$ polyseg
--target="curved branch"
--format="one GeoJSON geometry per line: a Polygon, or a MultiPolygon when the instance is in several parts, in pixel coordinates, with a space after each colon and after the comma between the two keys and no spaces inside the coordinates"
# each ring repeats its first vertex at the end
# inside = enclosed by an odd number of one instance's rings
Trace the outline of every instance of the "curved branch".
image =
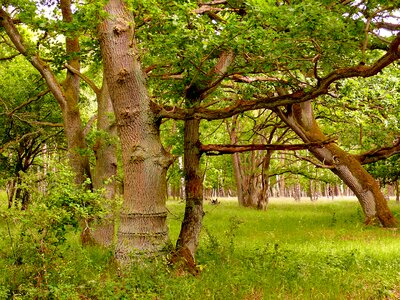
{"type": "Polygon", "coordinates": [[[360,161],[361,164],[368,164],[376,162],[380,160],[383,160],[388,158],[396,154],[400,153],[400,137],[398,137],[398,138],[392,146],[389,146],[371,150],[357,155],[353,155],[356,159],[360,161]]]}
{"type": "Polygon", "coordinates": [[[170,118],[178,120],[193,119],[197,119],[214,120],[227,118],[239,113],[251,110],[260,109],[272,109],[280,106],[284,106],[308,101],[329,93],[329,88],[331,84],[339,80],[354,77],[362,77],[364,78],[373,76],[379,73],[380,71],[400,58],[400,52],[399,48],[400,42],[400,33],[392,42],[387,52],[379,59],[371,65],[360,65],[338,69],[332,72],[325,77],[320,79],[316,86],[306,91],[302,89],[293,92],[289,94],[271,97],[260,95],[254,95],[255,100],[246,100],[240,99],[235,101],[232,105],[222,109],[193,108],[189,109],[176,108],[172,111],[170,107],[166,106],[161,106],[155,103],[152,104],[152,108],[159,118],[170,118]]]}
{"type": "Polygon", "coordinates": [[[101,89],[97,87],[97,85],[88,77],[80,72],[69,64],[65,64],[65,66],[69,71],[78,76],[87,83],[97,96],[99,96],[101,92],[101,89]]]}
{"type": "Polygon", "coordinates": [[[50,90],[46,90],[44,91],[43,91],[34,97],[33,97],[29,99],[25,102],[16,107],[10,112],[7,113],[8,116],[10,116],[20,109],[28,105],[33,102],[38,100],[50,92],[50,90]]]}
{"type": "Polygon", "coordinates": [[[250,151],[261,150],[292,150],[290,151],[299,150],[303,150],[318,147],[316,148],[321,148],[325,145],[334,142],[335,140],[333,137],[324,141],[318,142],[314,142],[303,144],[294,144],[290,145],[280,144],[257,144],[243,145],[221,144],[211,144],[203,145],[203,144],[199,146],[200,152],[205,153],[208,155],[218,155],[238,153],[250,151]]]}
{"type": "Polygon", "coordinates": [[[37,54],[30,52],[24,43],[22,37],[10,16],[0,6],[0,24],[5,30],[8,36],[11,40],[16,49],[29,60],[32,65],[38,70],[45,80],[54,96],[61,107],[64,108],[66,105],[66,101],[64,93],[62,88],[60,84],[57,80],[54,74],[50,69],[50,68],[37,54]]]}

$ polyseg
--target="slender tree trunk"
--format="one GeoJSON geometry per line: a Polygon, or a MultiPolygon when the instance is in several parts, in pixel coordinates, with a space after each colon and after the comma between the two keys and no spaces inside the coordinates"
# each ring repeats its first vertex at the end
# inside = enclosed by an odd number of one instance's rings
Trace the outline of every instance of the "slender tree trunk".
{"type": "Polygon", "coordinates": [[[100,134],[97,140],[94,151],[96,158],[96,163],[93,174],[93,186],[95,190],[104,188],[105,192],[104,196],[108,202],[108,209],[110,213],[101,224],[97,224],[93,230],[92,235],[96,243],[103,246],[109,246],[113,244],[114,234],[114,221],[115,219],[112,202],[115,199],[117,190],[117,184],[115,176],[117,175],[117,148],[116,150],[117,135],[114,117],[114,112],[105,78],[103,78],[103,83],[101,91],[97,98],[98,105],[97,124],[97,129],[100,134]]]}
{"type": "MultiPolygon", "coordinates": [[[[65,80],[63,83],[63,92],[65,103],[65,105],[61,107],[63,116],[65,134],[67,139],[70,163],[76,174],[75,180],[77,184],[83,183],[87,178],[91,178],[90,165],[87,155],[83,154],[87,148],[83,131],[83,125],[78,104],[80,95],[80,77],[67,69],[67,75],[65,80]]],[[[78,55],[80,51],[79,38],[67,36],[66,39],[66,53],[70,58],[67,63],[79,71],[80,69],[80,60],[78,55]]],[[[71,0],[59,0],[64,22],[69,23],[73,21],[72,5],[71,0]]],[[[91,182],[88,187],[91,188],[91,182]]]]}
{"type": "MultiPolygon", "coordinates": [[[[195,265],[194,255],[197,248],[199,235],[202,227],[203,211],[203,178],[200,168],[200,160],[201,154],[199,150],[200,142],[199,135],[200,119],[190,119],[185,121],[184,138],[184,162],[185,184],[185,193],[186,199],[185,214],[180,233],[176,246],[176,251],[172,262],[184,261],[185,267],[191,272],[197,273],[197,269],[195,265]]],[[[223,51],[214,69],[208,75],[205,81],[197,81],[186,87],[185,95],[186,105],[193,108],[201,104],[201,101],[217,86],[216,82],[220,80],[219,76],[223,76],[232,62],[234,57],[232,51],[223,51]]]]}
{"type": "Polygon", "coordinates": [[[270,165],[273,152],[272,150],[267,150],[262,163],[261,184],[261,188],[259,191],[258,196],[257,209],[262,210],[266,210],[269,202],[269,196],[268,192],[270,187],[269,182],[270,179],[269,172],[270,165]]]}
{"type": "Polygon", "coordinates": [[[137,51],[135,47],[133,24],[133,18],[122,0],[111,0],[104,6],[108,16],[99,27],[100,42],[105,74],[116,117],[116,121],[121,145],[124,174],[124,201],[121,211],[116,256],[121,262],[129,262],[131,255],[140,252],[147,254],[158,253],[168,244],[168,229],[166,223],[167,210],[165,205],[166,195],[166,171],[172,160],[167,154],[160,141],[159,122],[151,109],[151,103],[148,95],[143,72],[137,59],[137,51]]]}
{"type": "MultiPolygon", "coordinates": [[[[250,153],[250,157],[248,165],[246,171],[243,165],[241,154],[237,153],[232,154],[233,168],[236,183],[238,200],[239,205],[245,207],[257,207],[258,200],[258,196],[256,192],[255,185],[255,176],[254,171],[255,157],[255,153],[254,151],[250,153]]],[[[231,144],[238,144],[237,129],[238,125],[237,116],[233,116],[232,119],[232,127],[228,129],[231,144]]]]}
{"type": "MultiPolygon", "coordinates": [[[[83,127],[78,106],[79,90],[79,77],[68,71],[66,81],[61,85],[47,63],[41,59],[35,49],[31,49],[25,44],[23,39],[9,15],[0,7],[0,23],[4,28],[16,49],[20,53],[38,70],[45,80],[50,90],[57,101],[62,111],[64,128],[68,146],[70,164],[76,175],[76,183],[80,184],[90,177],[90,167],[88,157],[82,154],[83,150],[87,148],[83,134],[83,127]]],[[[66,53],[72,58],[67,62],[79,70],[79,60],[76,55],[80,52],[78,38],[74,38],[66,37],[66,53]]],[[[71,9],[71,0],[61,0],[60,5],[63,15],[64,22],[71,22],[73,15],[71,9]]]]}
{"type": "Polygon", "coordinates": [[[14,199],[16,187],[16,179],[14,178],[7,182],[7,186],[6,191],[7,189],[8,204],[8,208],[11,210],[14,199]]]}
{"type": "Polygon", "coordinates": [[[185,267],[188,267],[191,272],[196,272],[194,256],[197,249],[199,236],[202,226],[202,221],[204,213],[203,208],[203,190],[202,175],[200,169],[200,160],[201,154],[198,147],[199,143],[199,132],[200,120],[196,119],[186,120],[184,130],[184,158],[185,190],[185,196],[186,200],[185,213],[180,232],[176,246],[175,260],[184,260],[185,267]]]}
{"type": "MultiPolygon", "coordinates": [[[[311,148],[310,151],[315,157],[325,164],[333,167],[331,170],[342,179],[345,184],[352,190],[357,197],[363,209],[366,218],[365,223],[368,224],[375,223],[377,218],[384,227],[393,227],[397,226],[397,222],[390,210],[377,182],[372,177],[362,166],[360,162],[353,156],[344,151],[334,143],[330,143],[321,148],[311,148]]],[[[327,139],[320,129],[314,117],[311,102],[304,102],[306,103],[296,104],[289,107],[286,115],[281,114],[282,119],[302,138],[304,142],[319,142],[327,139]]]]}

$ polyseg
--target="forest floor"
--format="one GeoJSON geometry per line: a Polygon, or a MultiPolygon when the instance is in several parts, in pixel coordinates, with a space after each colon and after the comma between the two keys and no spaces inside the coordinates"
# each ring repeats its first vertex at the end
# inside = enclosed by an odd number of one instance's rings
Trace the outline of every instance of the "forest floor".
{"type": "MultiPolygon", "coordinates": [[[[79,233],[69,232],[66,240],[50,252],[38,248],[34,241],[29,242],[23,233],[19,232],[15,222],[11,223],[4,218],[0,220],[0,299],[218,299],[400,299],[400,234],[398,230],[364,226],[361,208],[355,200],[340,201],[324,200],[295,202],[291,200],[272,200],[266,212],[238,207],[236,201],[222,199],[218,205],[205,204],[204,226],[197,255],[200,272],[197,276],[177,272],[168,265],[167,259],[159,258],[155,261],[137,261],[130,269],[122,270],[112,260],[112,252],[93,247],[80,247],[78,240],[79,233]],[[35,258],[31,253],[32,247],[42,254],[35,258]]],[[[170,236],[173,243],[177,238],[184,211],[184,202],[168,201],[170,236]]],[[[400,219],[400,207],[390,200],[394,214],[400,219]]]]}

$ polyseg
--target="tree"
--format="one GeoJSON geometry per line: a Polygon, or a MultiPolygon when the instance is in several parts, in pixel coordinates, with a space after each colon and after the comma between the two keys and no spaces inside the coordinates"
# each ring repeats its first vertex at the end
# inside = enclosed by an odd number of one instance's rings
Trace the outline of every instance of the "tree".
{"type": "Polygon", "coordinates": [[[159,131],[160,120],[153,111],[141,67],[137,59],[137,50],[135,46],[134,31],[131,14],[122,0],[113,0],[108,2],[104,8],[108,15],[99,26],[99,34],[106,81],[108,86],[115,113],[118,132],[121,144],[123,169],[124,169],[124,203],[121,211],[116,254],[121,261],[128,260],[131,251],[159,252],[166,244],[168,240],[168,234],[165,221],[167,214],[165,206],[166,178],[166,171],[172,160],[163,147],[160,140],[159,131]]]}
{"type": "MultiPolygon", "coordinates": [[[[6,34],[15,53],[23,55],[42,76],[45,80],[51,92],[58,103],[63,115],[63,120],[65,133],[67,140],[71,165],[76,173],[76,183],[83,183],[88,176],[90,179],[90,169],[88,157],[81,153],[87,148],[83,134],[83,126],[78,107],[79,89],[79,77],[68,70],[65,81],[61,84],[47,62],[41,56],[38,50],[34,48],[28,37],[23,36],[15,25],[16,23],[7,11],[7,7],[3,5],[0,9],[0,23],[6,34]],[[25,38],[29,41],[25,43],[25,38]]],[[[79,60],[76,55],[79,50],[79,40],[69,31],[66,38],[66,53],[69,57],[68,64],[72,65],[75,69],[79,69],[79,60]]],[[[19,17],[22,21],[26,21],[34,23],[37,30],[43,20],[39,17],[30,20],[31,16],[35,17],[36,4],[27,2],[24,7],[27,11],[21,11],[19,17]]],[[[70,23],[72,19],[71,1],[67,0],[62,0],[60,3],[64,23],[70,23]]]]}
{"type": "Polygon", "coordinates": [[[0,74],[2,74],[0,82],[0,105],[1,109],[0,118],[0,152],[2,177],[7,180],[9,209],[14,202],[24,210],[28,208],[30,197],[29,191],[25,189],[22,180],[24,175],[35,166],[43,167],[41,156],[44,151],[51,152],[62,145],[60,138],[61,128],[61,117],[50,96],[47,87],[31,66],[20,57],[16,57],[13,62],[9,60],[3,61],[0,66],[0,74]]]}
{"type": "MultiPolygon", "coordinates": [[[[104,8],[92,3],[77,7],[77,11],[91,11],[100,22],[96,36],[100,41],[105,78],[115,111],[119,137],[122,147],[124,173],[124,199],[117,251],[117,256],[123,260],[135,249],[157,251],[167,243],[165,199],[167,169],[172,160],[161,145],[159,131],[160,120],[169,118],[185,122],[185,167],[187,203],[181,234],[177,245],[178,253],[188,253],[192,260],[202,219],[202,199],[199,160],[200,155],[207,152],[231,153],[259,149],[270,150],[287,149],[287,145],[209,145],[201,143],[199,131],[202,120],[222,120],[250,110],[266,109],[275,110],[288,125],[295,125],[292,121],[300,122],[304,129],[311,129],[306,144],[289,146],[294,149],[309,149],[318,154],[333,146],[333,142],[318,129],[309,102],[333,91],[335,83],[348,78],[374,76],[400,58],[399,48],[400,37],[392,37],[386,44],[377,39],[367,40],[369,29],[388,26],[381,17],[383,13],[391,13],[398,5],[385,7],[375,2],[364,6],[348,5],[348,2],[304,1],[283,2],[250,0],[246,2],[236,1],[213,1],[209,3],[172,3],[168,1],[134,1],[110,0],[104,8]],[[368,55],[372,44],[382,50],[377,57],[368,55]],[[364,12],[369,22],[359,18],[364,12]]],[[[23,45],[8,14],[2,8],[0,16],[2,24],[22,54],[30,59],[46,79],[54,95],[61,105],[64,101],[61,89],[44,67],[43,61],[30,54],[23,45]]],[[[358,194],[365,210],[372,220],[375,197],[363,199],[363,190],[349,180],[349,184],[358,194]]],[[[378,199],[378,217],[384,226],[392,226],[396,223],[384,203],[378,199]]],[[[355,158],[351,156],[340,165],[340,170],[348,170],[355,158]]],[[[357,164],[353,172],[364,174],[361,164],[357,164]]],[[[375,193],[379,196],[379,191],[373,188],[367,194],[375,193]]],[[[331,148],[340,154],[347,158],[347,154],[331,148]]],[[[74,42],[75,33],[68,37],[74,42]]]]}

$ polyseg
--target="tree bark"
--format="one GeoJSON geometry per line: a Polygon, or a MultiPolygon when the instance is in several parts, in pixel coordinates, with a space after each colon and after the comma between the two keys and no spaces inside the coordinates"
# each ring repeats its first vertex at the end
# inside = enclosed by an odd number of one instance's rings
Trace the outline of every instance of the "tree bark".
{"type": "MultiPolygon", "coordinates": [[[[80,80],[79,76],[67,70],[66,78],[62,85],[63,87],[63,93],[65,100],[65,105],[63,111],[64,129],[67,139],[70,163],[76,174],[75,180],[77,184],[83,183],[87,178],[91,178],[90,165],[87,155],[83,154],[85,149],[87,148],[83,131],[83,125],[78,104],[80,93],[80,80]]],[[[78,36],[70,37],[67,34],[66,41],[66,55],[70,57],[67,63],[77,70],[79,71],[80,67],[80,60],[78,55],[80,51],[79,39],[78,36]]],[[[71,0],[60,0],[60,6],[64,22],[69,23],[73,21],[72,5],[71,0]]],[[[88,187],[91,188],[91,182],[88,187]]]]}
{"type": "Polygon", "coordinates": [[[114,117],[114,112],[106,81],[104,76],[102,87],[97,96],[98,109],[97,120],[97,129],[99,133],[99,137],[96,142],[94,149],[96,159],[96,163],[93,174],[93,186],[95,190],[104,189],[105,191],[104,197],[109,201],[107,207],[110,212],[108,216],[99,224],[95,225],[92,231],[92,236],[97,244],[107,247],[113,244],[114,236],[114,223],[115,219],[112,202],[115,200],[117,189],[116,174],[117,176],[117,148],[116,150],[117,135],[114,117]]]}
{"type": "Polygon", "coordinates": [[[258,194],[257,209],[262,210],[266,210],[269,202],[269,196],[268,191],[270,186],[269,181],[270,180],[269,171],[270,167],[271,159],[273,152],[272,150],[267,150],[262,162],[261,184],[261,188],[258,194]]]}
{"type": "Polygon", "coordinates": [[[185,199],[186,197],[185,213],[180,232],[176,246],[175,261],[181,260],[185,263],[185,267],[189,269],[190,272],[197,272],[194,257],[198,244],[199,236],[202,226],[202,221],[204,213],[203,208],[203,181],[200,169],[200,160],[201,154],[198,147],[200,143],[199,138],[199,134],[200,120],[196,119],[185,121],[184,134],[184,163],[185,185],[185,199]]]}
{"type": "MultiPolygon", "coordinates": [[[[373,178],[362,166],[360,162],[353,155],[349,154],[333,143],[320,147],[311,148],[310,151],[316,158],[325,164],[333,166],[332,171],[343,180],[343,181],[354,193],[357,197],[366,217],[365,223],[370,224],[374,223],[378,220],[385,227],[397,227],[397,222],[390,210],[377,182],[373,178]]],[[[278,112],[287,125],[305,142],[309,142],[322,141],[327,139],[320,129],[315,119],[310,101],[299,104],[288,106],[286,114],[281,111],[278,112]]]]}
{"type": "MultiPolygon", "coordinates": [[[[198,245],[198,238],[202,227],[203,211],[203,179],[200,168],[200,157],[201,157],[199,136],[200,122],[200,118],[191,118],[185,120],[184,139],[184,161],[185,183],[185,190],[186,202],[184,219],[182,223],[180,234],[177,242],[175,254],[171,261],[174,263],[181,262],[185,263],[183,267],[188,269],[192,273],[197,273],[194,255],[198,245]]],[[[188,108],[197,108],[201,103],[216,87],[224,77],[227,70],[234,58],[233,51],[222,51],[217,63],[211,72],[209,72],[205,81],[201,80],[194,81],[185,89],[185,101],[188,108]]]]}
{"type": "Polygon", "coordinates": [[[158,253],[168,244],[168,230],[166,224],[167,213],[165,204],[166,196],[166,171],[172,160],[161,145],[159,130],[159,123],[151,109],[151,103],[148,95],[144,76],[137,58],[137,51],[135,47],[133,25],[133,18],[121,0],[110,0],[104,8],[108,16],[99,26],[99,35],[105,75],[116,117],[116,122],[121,145],[124,174],[124,199],[120,216],[120,225],[118,231],[118,240],[116,248],[116,258],[122,262],[129,262],[131,255],[141,253],[148,255],[158,253]]]}

